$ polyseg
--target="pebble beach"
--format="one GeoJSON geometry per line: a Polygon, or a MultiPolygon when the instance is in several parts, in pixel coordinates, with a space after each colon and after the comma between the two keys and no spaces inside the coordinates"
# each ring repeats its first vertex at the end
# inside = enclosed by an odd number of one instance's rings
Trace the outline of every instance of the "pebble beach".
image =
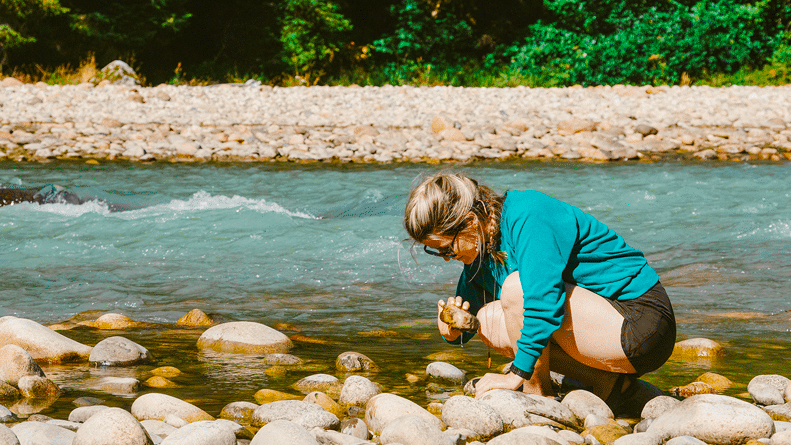
{"type": "Polygon", "coordinates": [[[480,88],[391,86],[377,87],[301,87],[285,88],[240,84],[143,87],[87,84],[60,86],[25,84],[9,77],[0,83],[0,159],[14,161],[43,161],[62,159],[198,162],[349,162],[372,163],[417,162],[460,162],[489,159],[560,160],[598,162],[677,158],[696,160],[791,160],[791,87],[607,86],[584,88],[480,88]]]}

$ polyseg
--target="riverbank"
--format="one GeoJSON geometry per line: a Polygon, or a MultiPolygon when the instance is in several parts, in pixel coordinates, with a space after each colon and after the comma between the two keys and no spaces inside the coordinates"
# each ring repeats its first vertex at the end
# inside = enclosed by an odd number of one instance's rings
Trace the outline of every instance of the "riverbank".
{"type": "MultiPolygon", "coordinates": [[[[771,444],[786,444],[791,426],[790,379],[777,375],[759,375],[746,382],[733,382],[724,376],[707,371],[690,384],[661,390],[642,381],[635,410],[614,413],[601,399],[557,375],[552,376],[560,398],[550,399],[499,389],[474,399],[474,377],[505,367],[499,363],[490,370],[469,368],[468,353],[449,346],[407,366],[411,371],[388,378],[396,365],[350,350],[322,355],[316,351],[343,347],[328,339],[301,334],[299,327],[279,322],[275,329],[255,322],[218,322],[196,308],[170,326],[138,322],[117,313],[85,312],[48,328],[34,321],[13,316],[0,318],[0,372],[2,376],[0,416],[0,438],[16,438],[25,444],[41,433],[53,438],[55,444],[114,443],[217,445],[286,443],[311,444],[461,444],[465,443],[516,444],[529,443],[564,444],[660,444],[671,438],[692,436],[710,443],[744,443],[749,439],[771,439],[771,444]],[[211,376],[224,373],[234,391],[220,390],[210,384],[211,376]],[[180,347],[166,355],[159,344],[176,338],[183,338],[180,347]],[[238,387],[256,376],[267,381],[240,394],[238,387]],[[223,402],[218,405],[206,403],[210,393],[223,402]],[[204,378],[193,375],[202,363],[204,378]]],[[[672,360],[692,366],[722,359],[727,352],[721,343],[701,338],[678,342],[672,360]]],[[[397,333],[371,331],[357,333],[362,337],[392,341],[397,333]]],[[[421,334],[410,341],[429,340],[421,334]]]]}
{"type": "Polygon", "coordinates": [[[562,160],[588,162],[639,160],[652,161],[669,158],[743,161],[762,160],[781,161],[791,159],[791,87],[656,87],[608,86],[588,88],[539,88],[369,87],[276,87],[236,84],[197,87],[161,85],[152,88],[118,86],[22,84],[14,79],[0,81],[0,161],[43,161],[63,159],[193,162],[354,162],[377,163],[408,162],[463,162],[480,159],[562,160]]]}

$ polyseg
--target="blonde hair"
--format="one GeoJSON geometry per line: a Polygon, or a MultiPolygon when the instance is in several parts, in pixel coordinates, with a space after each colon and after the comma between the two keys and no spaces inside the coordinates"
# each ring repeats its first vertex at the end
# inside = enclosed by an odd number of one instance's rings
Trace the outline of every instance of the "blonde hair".
{"type": "Polygon", "coordinates": [[[405,209],[404,226],[410,237],[417,242],[421,242],[432,234],[450,234],[465,229],[469,223],[468,216],[471,211],[478,223],[478,234],[481,245],[480,256],[489,253],[498,262],[502,264],[505,259],[505,252],[499,251],[499,224],[504,197],[495,193],[492,189],[484,185],[479,185],[477,181],[459,173],[440,172],[422,180],[411,192],[405,209]],[[486,227],[490,228],[487,234],[486,227]]]}

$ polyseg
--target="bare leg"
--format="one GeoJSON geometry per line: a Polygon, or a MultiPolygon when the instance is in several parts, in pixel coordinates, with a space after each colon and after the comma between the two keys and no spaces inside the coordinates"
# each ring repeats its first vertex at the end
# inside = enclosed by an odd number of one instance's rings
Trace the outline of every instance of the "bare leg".
{"type": "MultiPolygon", "coordinates": [[[[549,368],[591,385],[595,394],[604,399],[610,394],[614,383],[620,373],[633,373],[635,370],[624,354],[620,341],[623,318],[604,298],[586,289],[568,285],[565,306],[565,314],[562,326],[552,335],[557,347],[548,346],[537,363],[532,379],[525,386],[525,391],[541,394],[547,394],[545,389],[549,383],[549,368]]],[[[514,355],[517,349],[516,342],[521,335],[524,301],[518,273],[512,273],[504,282],[501,292],[501,301],[507,335],[514,355]]]]}

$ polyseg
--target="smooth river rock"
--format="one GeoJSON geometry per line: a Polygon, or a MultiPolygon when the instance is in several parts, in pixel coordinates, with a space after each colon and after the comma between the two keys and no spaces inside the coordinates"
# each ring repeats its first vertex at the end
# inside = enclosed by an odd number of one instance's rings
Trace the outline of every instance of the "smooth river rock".
{"type": "Polygon", "coordinates": [[[501,389],[495,389],[485,393],[479,400],[493,408],[503,420],[505,425],[515,428],[536,424],[545,424],[555,422],[576,428],[582,423],[568,407],[554,400],[544,397],[524,393],[520,391],[512,391],[501,389]]]}
{"type": "Polygon", "coordinates": [[[360,353],[352,351],[348,351],[339,355],[336,360],[336,369],[340,371],[354,372],[355,371],[367,371],[376,370],[377,368],[376,364],[368,357],[360,353]]]}
{"type": "Polygon", "coordinates": [[[584,420],[588,415],[593,414],[606,418],[614,419],[614,414],[607,404],[600,398],[591,392],[584,390],[573,390],[566,395],[560,403],[569,409],[580,422],[584,420]]]}
{"type": "Polygon", "coordinates": [[[641,415],[641,419],[653,419],[670,410],[679,405],[681,401],[675,398],[668,396],[658,396],[647,403],[643,408],[641,415]]]}
{"type": "Polygon", "coordinates": [[[560,445],[560,443],[525,428],[519,428],[499,436],[487,442],[487,445],[560,445]]]}
{"type": "Polygon", "coordinates": [[[199,421],[184,426],[167,436],[161,443],[161,445],[236,445],[236,436],[230,428],[220,423],[212,421],[199,421]]]}
{"type": "Polygon", "coordinates": [[[780,375],[758,375],[751,379],[747,388],[750,395],[755,402],[761,405],[779,405],[785,403],[784,394],[791,380],[784,376],[780,375]]]}
{"type": "Polygon", "coordinates": [[[504,425],[503,420],[496,410],[486,403],[464,395],[457,395],[449,398],[445,403],[442,410],[442,420],[447,426],[457,428],[464,428],[472,430],[478,439],[488,439],[504,432],[504,425]]]}
{"type": "Polygon", "coordinates": [[[424,445],[456,445],[457,441],[446,435],[433,423],[423,418],[415,415],[404,415],[389,423],[381,432],[380,438],[382,445],[393,444],[424,445]]]}
{"type": "Polygon", "coordinates": [[[0,348],[0,380],[16,387],[20,378],[24,376],[36,376],[45,377],[44,373],[29,353],[19,346],[11,343],[0,348]]]}
{"type": "Polygon", "coordinates": [[[219,324],[208,329],[200,336],[197,344],[199,348],[209,348],[224,352],[266,354],[271,353],[286,353],[294,346],[291,340],[284,334],[264,324],[244,321],[219,324]]]}
{"type": "Polygon", "coordinates": [[[252,426],[262,426],[267,424],[276,420],[287,420],[299,424],[307,430],[317,427],[325,429],[337,429],[341,423],[338,417],[330,413],[323,408],[317,405],[299,400],[284,400],[268,403],[260,406],[253,413],[251,420],[252,426]]]}
{"type": "Polygon", "coordinates": [[[149,363],[151,360],[151,356],[148,350],[144,347],[126,338],[118,336],[114,336],[103,339],[95,345],[89,357],[89,362],[94,365],[105,366],[128,366],[149,363]]]}
{"type": "Polygon", "coordinates": [[[717,342],[713,340],[704,338],[693,338],[678,342],[675,344],[672,356],[678,359],[684,359],[715,358],[724,354],[724,348],[717,342]]]}
{"type": "Polygon", "coordinates": [[[664,440],[680,436],[692,436],[710,444],[730,445],[742,444],[750,439],[770,438],[774,431],[774,424],[770,416],[759,408],[751,404],[732,397],[712,394],[703,394],[689,397],[676,407],[664,413],[654,420],[648,428],[647,432],[657,434],[664,440]]]}
{"type": "Polygon", "coordinates": [[[371,398],[381,393],[380,387],[369,379],[362,376],[353,375],[346,378],[340,393],[339,403],[364,407],[371,398]]]}
{"type": "Polygon", "coordinates": [[[225,419],[234,421],[243,424],[249,424],[251,420],[253,412],[257,409],[259,405],[250,402],[242,401],[235,402],[232,402],[223,407],[219,417],[225,419]]]}
{"type": "Polygon", "coordinates": [[[426,375],[431,378],[448,381],[457,384],[464,384],[466,373],[455,366],[447,362],[435,361],[426,366],[426,375]]]}
{"type": "Polygon", "coordinates": [[[163,420],[170,414],[174,415],[189,422],[194,422],[202,420],[214,420],[213,417],[201,409],[189,403],[165,394],[155,393],[148,393],[137,398],[133,403],[131,407],[131,413],[139,420],[153,419],[156,420],[163,420]]]}
{"type": "Polygon", "coordinates": [[[53,399],[59,397],[63,391],[52,381],[45,377],[30,375],[20,377],[18,384],[20,393],[24,398],[39,399],[53,399]]]}
{"type": "Polygon", "coordinates": [[[0,423],[0,445],[20,445],[19,441],[17,437],[11,429],[4,425],[0,423]]]}
{"type": "Polygon", "coordinates": [[[260,428],[251,441],[249,445],[282,445],[286,444],[293,445],[319,445],[316,439],[302,426],[294,422],[286,420],[275,420],[260,428]]]}
{"type": "Polygon", "coordinates": [[[57,363],[86,361],[91,353],[92,348],[70,339],[32,320],[10,316],[0,317],[0,346],[14,344],[24,349],[38,363],[57,363]]]}
{"type": "Polygon", "coordinates": [[[12,427],[11,430],[17,437],[21,445],[36,445],[40,444],[55,445],[72,445],[75,437],[76,433],[67,429],[57,426],[35,421],[25,421],[12,427]]]}
{"type": "Polygon", "coordinates": [[[118,444],[133,445],[152,445],[153,441],[139,421],[129,412],[120,408],[107,408],[96,413],[83,423],[77,431],[72,445],[114,445],[118,444]]]}
{"type": "Polygon", "coordinates": [[[441,429],[443,425],[441,421],[427,410],[407,399],[390,393],[385,393],[374,396],[366,403],[365,422],[370,430],[375,434],[379,434],[388,424],[400,417],[406,415],[415,415],[424,419],[430,423],[441,429]]]}

